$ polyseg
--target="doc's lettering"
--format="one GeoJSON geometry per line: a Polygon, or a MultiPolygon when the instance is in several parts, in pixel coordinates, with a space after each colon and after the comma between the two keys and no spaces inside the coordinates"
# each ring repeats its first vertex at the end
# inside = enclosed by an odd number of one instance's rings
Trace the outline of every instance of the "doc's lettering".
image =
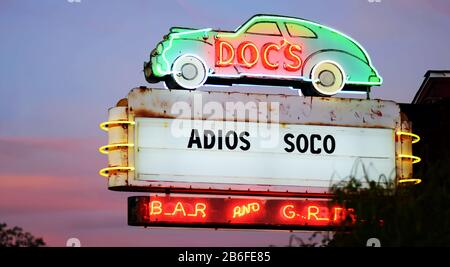
{"type": "Polygon", "coordinates": [[[220,39],[216,39],[215,46],[216,67],[226,67],[235,65],[239,65],[246,68],[253,68],[259,61],[266,70],[277,70],[280,66],[287,71],[292,72],[298,71],[302,65],[301,52],[302,50],[300,45],[290,43],[286,40],[281,41],[280,43],[268,42],[259,47],[252,41],[243,41],[235,48],[231,43],[220,39]],[[283,58],[283,63],[276,59],[283,58]]]}

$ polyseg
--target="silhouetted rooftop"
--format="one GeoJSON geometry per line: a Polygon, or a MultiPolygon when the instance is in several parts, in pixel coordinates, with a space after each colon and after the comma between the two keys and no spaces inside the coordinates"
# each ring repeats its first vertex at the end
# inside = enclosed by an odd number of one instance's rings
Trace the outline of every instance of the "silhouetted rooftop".
{"type": "Polygon", "coordinates": [[[412,104],[429,104],[439,102],[450,99],[450,70],[428,70],[424,76],[425,78],[423,82],[415,96],[412,104]]]}

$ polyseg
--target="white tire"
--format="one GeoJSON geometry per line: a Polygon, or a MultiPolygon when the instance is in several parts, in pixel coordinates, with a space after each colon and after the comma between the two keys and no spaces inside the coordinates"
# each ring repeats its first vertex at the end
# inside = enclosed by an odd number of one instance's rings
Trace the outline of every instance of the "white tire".
{"type": "Polygon", "coordinates": [[[329,96],[336,94],[342,90],[345,84],[345,75],[344,71],[341,66],[337,63],[332,61],[321,61],[312,69],[311,78],[313,87],[320,95],[329,96]]]}
{"type": "Polygon", "coordinates": [[[203,60],[193,55],[182,55],[175,60],[172,66],[172,73],[171,77],[174,82],[180,87],[186,89],[195,89],[201,86],[205,83],[208,76],[206,65],[203,60]]]}

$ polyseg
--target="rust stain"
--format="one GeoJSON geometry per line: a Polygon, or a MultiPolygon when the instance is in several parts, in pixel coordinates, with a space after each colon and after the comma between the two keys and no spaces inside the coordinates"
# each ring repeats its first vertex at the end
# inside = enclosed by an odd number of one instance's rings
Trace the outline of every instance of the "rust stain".
{"type": "Polygon", "coordinates": [[[371,109],[371,114],[373,114],[380,117],[383,115],[381,111],[379,110],[377,110],[371,109]]]}
{"type": "MultiPolygon", "coordinates": [[[[391,121],[396,120],[395,115],[391,115],[391,107],[381,100],[372,100],[339,98],[307,97],[230,92],[224,92],[200,91],[194,93],[208,96],[207,101],[217,101],[223,105],[227,101],[256,101],[258,103],[268,101],[262,110],[256,107],[256,111],[259,115],[255,118],[246,116],[237,118],[235,114],[229,120],[244,122],[257,122],[262,119],[263,111],[267,112],[267,123],[278,123],[280,122],[292,124],[349,126],[354,127],[357,125],[364,127],[383,128],[391,128],[391,121]],[[271,101],[275,101],[279,102],[279,110],[276,109],[276,105],[272,104],[271,101]],[[270,119],[277,114],[281,119],[274,121],[270,119]],[[345,113],[345,117],[340,115],[345,113]],[[353,118],[350,116],[353,112],[353,118]]],[[[188,102],[192,112],[192,97],[194,92],[184,93],[166,90],[153,89],[145,87],[139,87],[134,89],[129,95],[129,112],[138,117],[146,117],[175,119],[179,117],[179,114],[171,114],[170,107],[176,100],[188,102]]],[[[192,114],[193,117],[204,120],[212,120],[208,115],[192,114]]],[[[224,121],[228,118],[224,114],[224,118],[220,117],[213,120],[220,121],[224,121]]],[[[182,117],[189,120],[189,113],[182,117]]]]}
{"type": "Polygon", "coordinates": [[[141,93],[145,93],[151,90],[151,89],[148,88],[144,86],[140,86],[138,89],[138,92],[141,93]]]}
{"type": "MultiPolygon", "coordinates": [[[[278,110],[275,109],[275,108],[272,104],[271,102],[269,105],[268,103],[269,108],[269,112],[272,113],[278,110]]],[[[280,109],[283,109],[284,105],[282,103],[280,106],[280,109]]],[[[289,109],[289,106],[286,108],[289,109]]]]}
{"type": "Polygon", "coordinates": [[[121,99],[117,102],[116,107],[127,107],[128,105],[128,100],[127,98],[123,98],[121,99]]]}
{"type": "Polygon", "coordinates": [[[156,112],[148,110],[136,109],[134,112],[135,117],[141,117],[160,118],[176,118],[176,116],[169,114],[168,114],[165,112],[156,112]]]}

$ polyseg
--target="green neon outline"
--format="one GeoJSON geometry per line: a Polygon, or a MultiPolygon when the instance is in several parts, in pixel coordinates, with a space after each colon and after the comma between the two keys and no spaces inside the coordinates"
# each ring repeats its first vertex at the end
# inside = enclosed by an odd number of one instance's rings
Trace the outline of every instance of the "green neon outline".
{"type": "MultiPolygon", "coordinates": [[[[243,24],[236,28],[235,32],[231,33],[225,32],[217,32],[217,37],[225,36],[228,37],[235,37],[240,35],[247,29],[246,25],[253,25],[254,22],[263,19],[270,19],[279,23],[288,21],[293,22],[300,22],[315,26],[320,27],[340,35],[354,43],[363,53],[367,59],[369,67],[373,70],[375,74],[380,80],[379,82],[353,81],[346,81],[346,84],[369,85],[381,85],[383,82],[383,78],[379,74],[376,68],[373,66],[372,61],[368,53],[361,44],[346,34],[327,26],[318,23],[303,19],[299,18],[288,17],[269,15],[254,15],[251,19],[247,21],[243,24]]],[[[165,54],[173,45],[173,40],[181,35],[185,35],[200,32],[208,32],[212,31],[212,28],[204,28],[206,29],[190,30],[183,32],[169,34],[169,44],[163,51],[161,55],[166,65],[166,69],[170,69],[170,64],[167,59],[165,54]]],[[[156,69],[159,75],[163,76],[173,73],[170,71],[165,71],[161,70],[160,64],[157,64],[156,69]]],[[[307,78],[300,77],[305,81],[311,80],[307,78]]],[[[242,73],[237,76],[242,76],[242,73]]],[[[284,77],[281,74],[280,77],[284,77]]]]}
{"type": "MultiPolygon", "coordinates": [[[[192,34],[192,33],[203,32],[209,32],[213,29],[211,28],[204,28],[206,29],[192,30],[184,32],[174,33],[173,33],[169,35],[169,45],[164,49],[162,53],[162,57],[166,65],[166,69],[170,69],[170,64],[167,59],[165,53],[171,48],[173,44],[173,40],[177,37],[181,35],[192,34]]],[[[163,73],[165,75],[173,73],[170,71],[162,71],[158,63],[157,65],[157,69],[159,73],[163,73]]]]}
{"type": "Polygon", "coordinates": [[[346,34],[322,24],[298,18],[286,17],[275,16],[265,15],[255,15],[249,20],[237,28],[234,33],[218,33],[217,37],[221,37],[218,35],[224,35],[230,37],[235,37],[243,33],[248,27],[244,26],[254,23],[255,20],[264,19],[264,18],[268,19],[272,19],[278,23],[287,21],[296,22],[304,22],[304,23],[324,28],[328,30],[336,33],[348,39],[354,43],[362,50],[368,61],[369,66],[373,69],[377,77],[380,78],[380,82],[376,83],[377,82],[358,82],[354,81],[349,83],[353,84],[357,83],[360,84],[364,84],[381,85],[384,79],[379,75],[377,70],[373,66],[370,56],[361,44],[346,34]]]}

